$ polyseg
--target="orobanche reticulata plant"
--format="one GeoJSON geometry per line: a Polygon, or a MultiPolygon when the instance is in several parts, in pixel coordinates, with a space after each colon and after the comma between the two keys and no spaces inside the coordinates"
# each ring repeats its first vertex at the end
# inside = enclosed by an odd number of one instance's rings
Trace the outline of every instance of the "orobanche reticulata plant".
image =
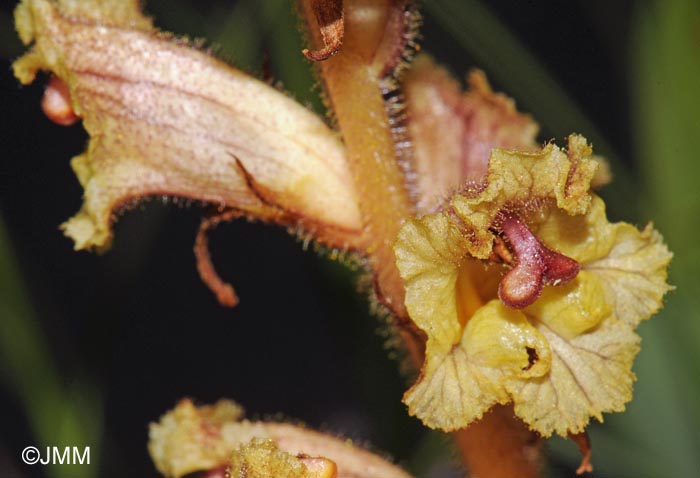
{"type": "MultiPolygon", "coordinates": [[[[574,439],[585,455],[578,473],[591,470],[586,425],[606,413],[622,411],[632,397],[633,361],[641,346],[634,327],[657,312],[668,289],[666,271],[671,255],[657,230],[607,221],[604,203],[594,190],[610,181],[605,163],[582,135],[572,134],[564,145],[538,142],[536,121],[516,110],[513,100],[492,91],[483,72],[471,72],[467,92],[415,44],[420,18],[412,2],[397,0],[303,0],[297,5],[311,44],[303,53],[315,63],[333,126],[275,88],[228,65],[184,41],[155,29],[135,0],[22,0],[15,10],[16,30],[30,50],[13,64],[16,78],[28,85],[41,70],[50,74],[42,107],[48,116],[60,125],[80,121],[91,137],[86,150],[70,163],[84,189],[84,207],[61,227],[78,249],[106,250],[112,241],[112,226],[119,212],[144,196],[163,195],[199,200],[212,206],[197,235],[195,249],[200,275],[224,305],[235,305],[238,296],[215,272],[207,247],[207,231],[222,221],[245,218],[277,224],[330,250],[355,256],[372,280],[374,299],[391,318],[418,375],[403,397],[408,410],[428,427],[452,432],[469,471],[479,477],[533,477],[538,474],[542,439],[556,434],[574,439]]],[[[335,438],[289,424],[245,421],[239,406],[226,400],[202,408],[185,399],[151,428],[149,450],[160,473],[176,478],[196,471],[210,477],[401,477],[410,475],[380,457],[335,438]]]]}

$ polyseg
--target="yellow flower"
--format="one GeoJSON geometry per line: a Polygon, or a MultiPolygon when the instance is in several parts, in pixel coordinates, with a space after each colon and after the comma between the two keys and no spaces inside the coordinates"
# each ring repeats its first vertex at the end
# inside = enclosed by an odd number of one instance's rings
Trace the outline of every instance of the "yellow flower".
{"type": "Polygon", "coordinates": [[[207,471],[206,476],[224,476],[256,478],[335,478],[339,476],[362,476],[368,478],[411,478],[408,473],[385,459],[346,440],[312,430],[300,425],[273,421],[250,421],[243,418],[244,410],[231,400],[222,399],[211,405],[196,406],[190,399],[183,399],[171,410],[162,416],[158,422],[150,424],[148,449],[156,467],[163,476],[177,478],[202,474],[207,471]]]}
{"type": "MultiPolygon", "coordinates": [[[[82,210],[62,226],[78,248],[106,249],[110,243],[115,212],[147,195],[165,195],[199,200],[217,208],[202,224],[196,245],[201,275],[226,305],[236,304],[235,293],[213,272],[206,246],[206,230],[223,220],[245,216],[284,225],[332,248],[358,250],[373,275],[377,299],[393,314],[412,357],[420,363],[424,336],[428,338],[419,381],[404,395],[410,411],[430,427],[452,430],[466,427],[494,405],[512,403],[516,414],[541,435],[581,433],[591,418],[623,409],[632,392],[632,363],[640,344],[633,328],[661,308],[671,254],[651,225],[640,231],[628,224],[607,222],[604,204],[589,188],[609,181],[604,161],[595,157],[583,136],[571,135],[566,152],[551,144],[539,148],[535,139],[538,127],[530,117],[517,112],[513,100],[492,92],[482,72],[471,73],[467,93],[426,57],[418,58],[406,73],[419,21],[409,2],[302,1],[300,5],[318,49],[304,51],[309,58],[323,61],[318,68],[340,131],[334,132],[324,121],[282,93],[188,45],[156,31],[135,0],[22,0],[15,11],[17,31],[31,50],[13,64],[15,74],[24,85],[33,81],[39,69],[53,73],[42,106],[52,120],[65,125],[81,119],[91,138],[86,151],[71,162],[85,193],[82,210]]],[[[205,443],[209,438],[199,419],[222,430],[240,414],[236,407],[224,406],[194,414],[192,406],[183,406],[153,429],[151,449],[160,468],[176,477],[202,467],[219,467],[231,444],[190,448],[189,438],[205,443]]],[[[240,463],[278,461],[297,474],[304,466],[262,441],[240,447],[240,463]]]]}
{"type": "Polygon", "coordinates": [[[532,428],[544,436],[582,432],[592,416],[602,421],[603,412],[621,411],[632,396],[632,362],[639,349],[639,338],[632,329],[659,309],[666,291],[666,267],[672,256],[651,225],[640,231],[628,224],[607,222],[603,201],[588,189],[597,167],[584,138],[571,135],[566,153],[550,143],[536,154],[495,149],[491,152],[486,178],[455,194],[443,211],[407,221],[394,244],[398,267],[406,287],[406,305],[409,315],[428,337],[425,362],[419,380],[403,397],[410,411],[430,427],[453,430],[465,427],[497,403],[513,403],[516,414],[532,428]]]}

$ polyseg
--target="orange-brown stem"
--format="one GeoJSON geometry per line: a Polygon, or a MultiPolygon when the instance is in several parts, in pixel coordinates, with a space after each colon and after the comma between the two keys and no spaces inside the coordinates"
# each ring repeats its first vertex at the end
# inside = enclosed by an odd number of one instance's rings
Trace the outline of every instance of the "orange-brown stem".
{"type": "MultiPolygon", "coordinates": [[[[318,63],[328,98],[344,140],[360,203],[367,246],[364,251],[373,269],[380,299],[394,314],[414,364],[419,368],[423,362],[424,337],[414,332],[415,328],[401,324],[410,323],[404,304],[404,286],[397,270],[392,246],[403,221],[412,215],[414,207],[407,192],[404,175],[397,159],[397,152],[382,92],[382,81],[389,65],[396,64],[397,59],[388,56],[402,52],[393,45],[402,45],[404,32],[399,28],[406,2],[399,0],[347,0],[343,2],[344,35],[342,47],[334,56],[318,63]]],[[[454,434],[467,466],[479,478],[534,478],[537,474],[537,439],[512,415],[498,408],[485,416],[478,424],[454,434]],[[502,454],[494,454],[490,450],[500,450],[502,454]]],[[[309,28],[310,35],[317,48],[324,45],[311,0],[301,0],[301,11],[309,28]]]]}
{"type": "Polygon", "coordinates": [[[537,434],[529,430],[514,414],[511,406],[502,406],[498,405],[485,414],[482,419],[472,424],[467,428],[454,433],[455,438],[471,477],[476,478],[535,478],[539,475],[541,442],[537,434]]]}
{"type": "MultiPolygon", "coordinates": [[[[393,312],[405,316],[403,284],[396,268],[392,245],[403,220],[411,215],[412,205],[405,187],[404,177],[396,158],[396,152],[381,87],[386,62],[380,56],[389,49],[385,46],[389,41],[401,42],[401,38],[389,38],[385,36],[386,26],[395,20],[396,9],[403,7],[399,2],[388,0],[353,0],[344,2],[344,37],[342,47],[337,54],[319,64],[328,98],[342,133],[358,194],[368,244],[366,252],[377,279],[380,295],[393,312]]],[[[308,24],[310,33],[316,44],[323,45],[312,0],[303,0],[302,10],[308,24]]]]}
{"type": "MultiPolygon", "coordinates": [[[[422,363],[423,339],[407,318],[404,302],[404,287],[395,264],[395,258],[392,246],[402,222],[414,211],[406,188],[404,176],[397,160],[397,152],[382,92],[382,82],[388,66],[396,63],[401,50],[393,47],[405,43],[401,27],[406,2],[399,0],[352,0],[343,2],[344,32],[342,46],[334,56],[318,63],[329,102],[343,136],[359,200],[363,221],[365,244],[364,251],[374,272],[379,299],[399,320],[397,324],[409,354],[415,363],[422,363]]],[[[318,46],[324,46],[322,30],[317,23],[316,1],[301,0],[301,11],[307,23],[312,40],[318,46]]]]}

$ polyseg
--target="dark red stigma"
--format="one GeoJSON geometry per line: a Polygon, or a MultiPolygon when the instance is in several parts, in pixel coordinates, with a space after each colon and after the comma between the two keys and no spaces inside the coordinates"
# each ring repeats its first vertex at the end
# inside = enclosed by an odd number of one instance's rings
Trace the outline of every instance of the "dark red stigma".
{"type": "Polygon", "coordinates": [[[557,285],[566,283],[575,278],[581,268],[577,261],[550,249],[541,243],[521,220],[515,214],[502,214],[503,219],[499,226],[504,238],[509,245],[516,258],[514,267],[501,279],[498,293],[499,297],[504,304],[512,308],[521,309],[534,303],[541,294],[545,285],[557,285]]]}

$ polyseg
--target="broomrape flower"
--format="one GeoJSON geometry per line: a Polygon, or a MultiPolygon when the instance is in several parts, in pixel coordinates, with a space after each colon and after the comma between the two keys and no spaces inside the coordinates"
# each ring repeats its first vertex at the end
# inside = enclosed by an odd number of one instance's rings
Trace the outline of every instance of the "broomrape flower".
{"type": "Polygon", "coordinates": [[[251,421],[244,419],[244,410],[233,401],[222,399],[212,405],[196,406],[190,399],[183,399],[157,422],[150,425],[148,447],[156,467],[164,476],[173,477],[191,476],[201,470],[212,470],[206,476],[220,478],[225,476],[253,478],[326,478],[350,477],[371,478],[411,478],[406,472],[383,458],[345,440],[296,425],[271,421],[251,421]]]}
{"type": "Polygon", "coordinates": [[[426,357],[420,377],[404,398],[410,411],[430,427],[452,430],[466,427],[494,405],[513,402],[516,414],[532,429],[544,436],[582,433],[591,416],[602,421],[602,412],[621,411],[631,398],[633,375],[631,367],[640,343],[633,329],[659,309],[666,291],[666,267],[671,257],[659,234],[649,225],[642,232],[625,223],[611,224],[606,220],[604,202],[590,190],[590,185],[605,183],[610,177],[595,157],[583,136],[570,135],[566,152],[551,143],[540,149],[533,142],[538,127],[528,118],[517,113],[506,98],[492,94],[478,72],[471,77],[472,91],[462,98],[448,76],[424,59],[408,76],[409,113],[417,109],[414,131],[417,152],[424,169],[420,203],[424,211],[438,210],[405,222],[395,244],[397,264],[406,287],[406,307],[411,318],[427,336],[426,357]],[[457,191],[446,200],[440,195],[449,190],[457,191]],[[434,134],[451,127],[448,137],[434,134]],[[436,156],[439,149],[448,153],[436,156]]]}
{"type": "Polygon", "coordinates": [[[640,231],[628,224],[607,222],[603,200],[588,191],[596,167],[584,138],[571,135],[566,153],[552,144],[533,154],[495,149],[491,153],[486,178],[453,195],[442,211],[407,221],[395,244],[399,269],[406,285],[406,306],[411,317],[428,337],[425,363],[419,380],[404,396],[410,411],[431,427],[452,430],[467,426],[495,404],[514,402],[515,413],[542,436],[583,432],[591,416],[601,420],[604,412],[621,411],[632,396],[632,362],[639,349],[639,338],[632,330],[659,309],[666,290],[666,266],[671,256],[651,225],[640,231]]]}
{"type": "MultiPolygon", "coordinates": [[[[517,111],[511,99],[491,91],[483,72],[472,72],[467,93],[426,55],[413,60],[418,17],[409,1],[307,0],[299,3],[315,48],[303,51],[317,65],[341,134],[283,93],[154,28],[134,1],[23,0],[14,12],[19,36],[32,49],[13,65],[19,81],[30,84],[40,69],[52,73],[42,107],[60,125],[81,120],[91,139],[86,152],[73,159],[72,166],[85,190],[83,209],[61,227],[79,249],[108,249],[116,213],[145,196],[164,195],[197,199],[213,206],[203,221],[195,245],[200,274],[225,306],[237,303],[235,292],[213,271],[205,233],[222,221],[240,217],[276,223],[331,249],[356,252],[373,276],[376,298],[393,317],[415,365],[422,364],[420,376],[403,398],[410,412],[432,428],[490,434],[491,441],[510,429],[484,425],[493,406],[511,404],[517,417],[539,435],[580,435],[592,417],[602,421],[604,413],[623,410],[632,395],[632,364],[640,344],[634,328],[661,308],[671,254],[651,224],[643,229],[606,220],[604,201],[591,190],[611,180],[605,164],[581,135],[570,135],[566,149],[536,142],[537,123],[517,111]]],[[[285,463],[302,470],[302,465],[264,442],[251,441],[238,458],[285,463]]],[[[196,458],[210,466],[221,466],[221,449],[216,457],[196,458]]],[[[488,459],[472,468],[483,476],[490,476],[488,459]]],[[[519,467],[520,476],[534,476],[533,470],[519,467]]],[[[163,450],[152,444],[157,461],[163,450]]],[[[474,440],[465,440],[463,448],[474,447],[474,440]]],[[[172,474],[188,473],[189,465],[172,474]]]]}

